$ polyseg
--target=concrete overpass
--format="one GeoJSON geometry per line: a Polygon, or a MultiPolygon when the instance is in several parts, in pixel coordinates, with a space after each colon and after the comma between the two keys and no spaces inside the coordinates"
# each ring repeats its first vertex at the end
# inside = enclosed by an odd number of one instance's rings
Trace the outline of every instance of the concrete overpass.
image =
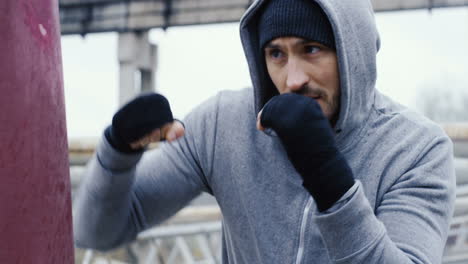
{"type": "MultiPolygon", "coordinates": [[[[153,28],[166,28],[174,26],[194,25],[220,23],[237,22],[248,7],[252,4],[253,0],[59,0],[62,34],[85,34],[97,32],[108,32],[112,31],[125,32],[143,31],[153,28]]],[[[371,0],[376,12],[383,12],[424,9],[468,6],[468,0],[371,0]]]]}

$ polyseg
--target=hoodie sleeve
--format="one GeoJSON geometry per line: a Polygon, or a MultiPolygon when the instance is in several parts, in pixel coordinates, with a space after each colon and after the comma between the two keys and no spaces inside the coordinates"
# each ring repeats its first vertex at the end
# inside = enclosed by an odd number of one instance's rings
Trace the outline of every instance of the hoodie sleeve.
{"type": "Polygon", "coordinates": [[[413,167],[401,176],[384,195],[381,202],[374,211],[367,200],[360,182],[357,190],[347,202],[336,211],[322,214],[317,212],[315,218],[331,260],[335,263],[392,263],[399,264],[414,263],[423,264],[441,263],[444,246],[447,238],[450,220],[453,213],[455,194],[455,178],[452,154],[452,144],[447,137],[441,137],[432,141],[416,161],[413,167]]]}
{"type": "Polygon", "coordinates": [[[74,233],[76,246],[101,250],[108,250],[135,239],[139,232],[163,221],[173,215],[195,197],[203,191],[211,192],[205,177],[210,173],[211,153],[210,147],[214,146],[216,126],[215,97],[189,114],[185,121],[185,135],[173,143],[162,143],[160,148],[148,151],[144,155],[138,154],[124,154],[113,149],[103,136],[93,158],[88,165],[84,180],[74,203],[74,233]]]}

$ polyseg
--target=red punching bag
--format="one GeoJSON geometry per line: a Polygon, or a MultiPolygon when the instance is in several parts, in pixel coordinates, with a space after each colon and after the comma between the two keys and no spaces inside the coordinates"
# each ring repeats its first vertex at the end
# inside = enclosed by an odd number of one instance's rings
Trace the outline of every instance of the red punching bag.
{"type": "Polygon", "coordinates": [[[60,32],[58,12],[58,0],[0,0],[0,170],[0,263],[17,264],[65,264],[74,262],[72,231],[71,204],[68,155],[60,41],[60,32]]]}

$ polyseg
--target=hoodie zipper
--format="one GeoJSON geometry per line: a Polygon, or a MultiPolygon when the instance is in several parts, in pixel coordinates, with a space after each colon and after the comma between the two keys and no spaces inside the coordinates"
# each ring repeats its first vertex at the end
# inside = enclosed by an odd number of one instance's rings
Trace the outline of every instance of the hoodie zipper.
{"type": "Polygon", "coordinates": [[[313,201],[311,196],[309,199],[304,210],[302,218],[301,225],[299,241],[299,245],[295,264],[300,264],[302,261],[304,249],[304,239],[308,218],[309,212],[313,201]]]}

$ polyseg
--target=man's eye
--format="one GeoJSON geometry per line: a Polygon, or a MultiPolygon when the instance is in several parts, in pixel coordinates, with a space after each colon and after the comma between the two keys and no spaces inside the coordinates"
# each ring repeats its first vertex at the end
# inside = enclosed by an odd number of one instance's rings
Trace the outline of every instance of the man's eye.
{"type": "Polygon", "coordinates": [[[269,51],[269,56],[276,59],[281,58],[283,54],[280,50],[276,49],[273,49],[269,51]]]}
{"type": "Polygon", "coordinates": [[[317,46],[306,46],[305,49],[306,53],[310,54],[314,54],[319,52],[320,50],[321,52],[321,48],[317,46]]]}

